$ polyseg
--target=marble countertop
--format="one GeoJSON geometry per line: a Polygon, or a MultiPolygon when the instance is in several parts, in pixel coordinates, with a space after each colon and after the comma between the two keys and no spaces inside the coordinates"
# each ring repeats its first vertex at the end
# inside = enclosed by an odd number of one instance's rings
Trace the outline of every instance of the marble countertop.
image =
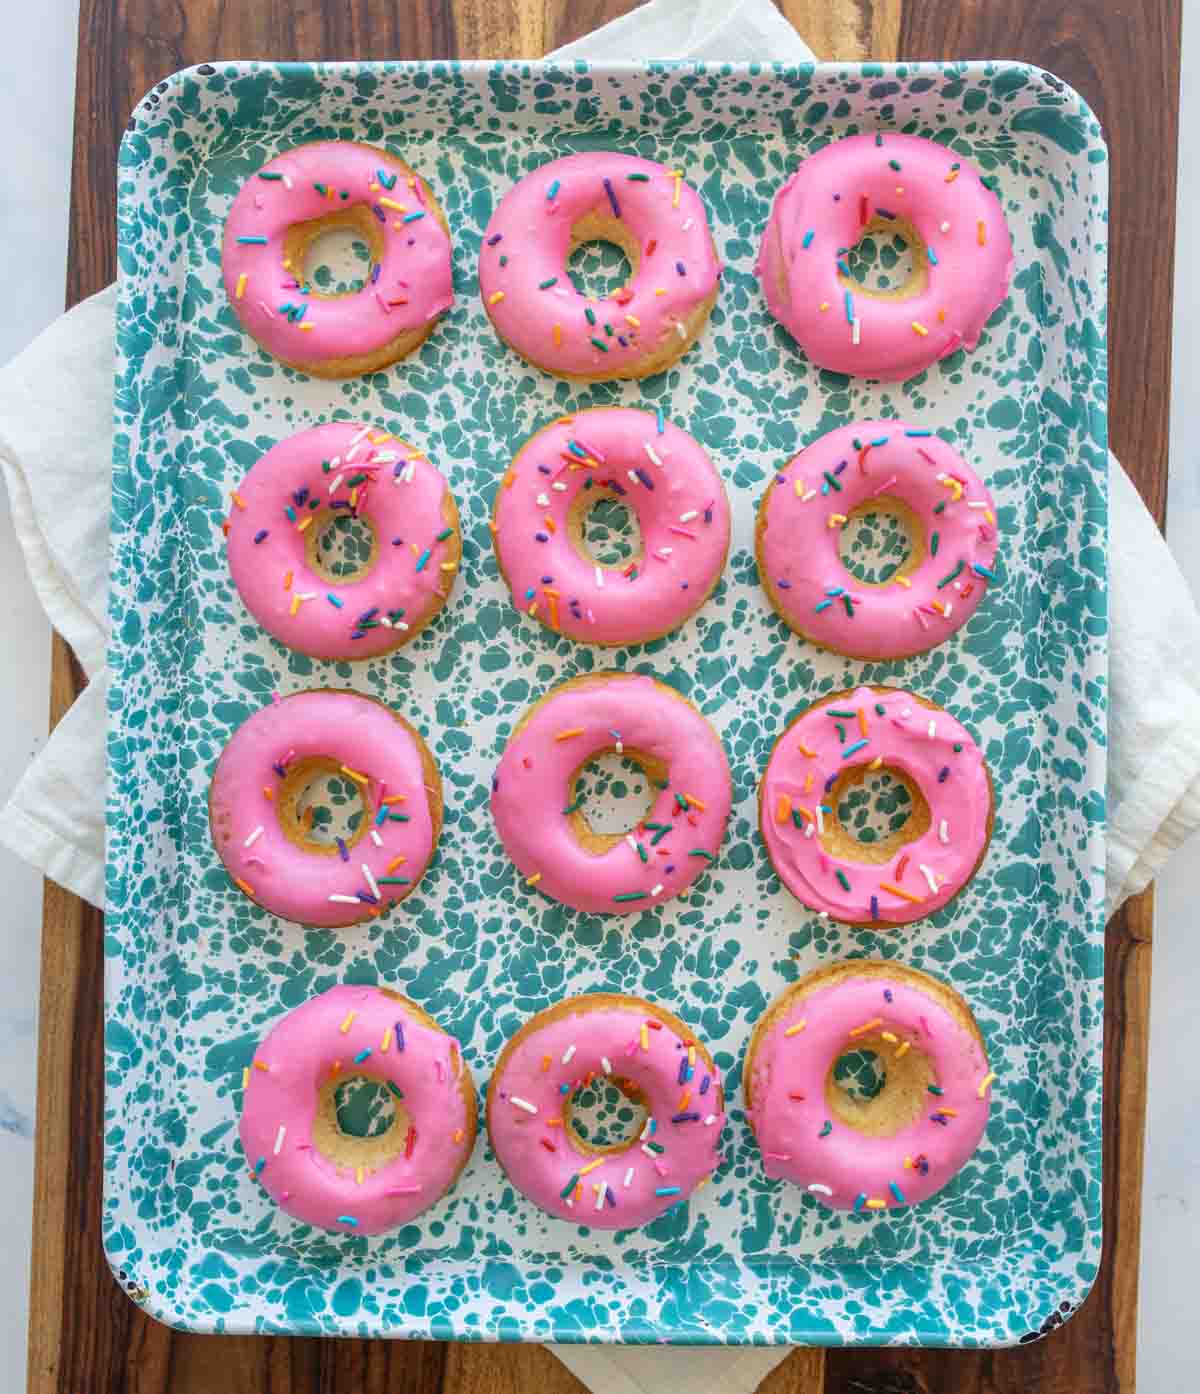
{"type": "MultiPolygon", "coordinates": [[[[1200,1251],[1200,1211],[1194,1186],[1196,1137],[1200,1135],[1200,1052],[1178,1048],[1194,1022],[1195,977],[1190,962],[1190,938],[1200,897],[1200,856],[1178,856],[1157,884],[1137,1382],[1148,1391],[1187,1388],[1195,1370],[1192,1324],[1195,1257],[1200,1251]]],[[[0,191],[0,225],[10,274],[0,326],[0,363],[4,362],[56,316],[63,305],[78,0],[50,0],[49,5],[14,9],[0,66],[0,128],[9,133],[8,175],[0,191]]],[[[38,978],[42,897],[41,875],[0,847],[0,872],[8,904],[9,941],[0,982],[0,1172],[8,1203],[0,1209],[0,1250],[11,1279],[8,1301],[0,1305],[0,1368],[8,1369],[12,1388],[24,1388],[31,1226],[38,978]]],[[[1192,327],[1200,306],[1200,263],[1191,252],[1190,230],[1200,224],[1200,146],[1181,140],[1168,540],[1194,591],[1200,592],[1200,415],[1194,403],[1200,352],[1192,327]]],[[[50,646],[46,619],[27,579],[4,496],[0,502],[0,799],[5,799],[46,737],[50,646]]],[[[1184,0],[1184,75],[1190,55],[1200,60],[1200,0],[1184,0]]],[[[1180,130],[1200,130],[1200,83],[1184,79],[1180,130]]]]}

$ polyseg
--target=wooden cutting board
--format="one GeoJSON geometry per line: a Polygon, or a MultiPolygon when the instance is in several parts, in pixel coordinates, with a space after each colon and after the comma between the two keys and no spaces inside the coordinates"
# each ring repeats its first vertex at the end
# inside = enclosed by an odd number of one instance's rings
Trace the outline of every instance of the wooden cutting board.
{"type": "MultiPolygon", "coordinates": [[[[106,1266],[101,1246],[103,917],[78,899],[47,882],[43,931],[36,1170],[28,1387],[32,1394],[579,1394],[583,1387],[543,1348],[173,1334],[129,1301],[106,1266]]],[[[1029,61],[1051,69],[1081,91],[1103,121],[1111,151],[1110,439],[1161,525],[1166,497],[1181,0],[776,0],[820,57],[847,59],[957,59],[988,55],[1029,61]]],[[[536,57],[635,7],[633,0],[81,0],[68,296],[71,304],[105,286],[115,275],[115,161],[128,113],[147,90],[174,70],[209,59],[536,57]]],[[[762,1385],[762,1394],[1125,1394],[1134,1390],[1137,1282],[1152,916],[1149,892],[1112,919],[1106,935],[1104,1248],[1099,1280],[1077,1316],[1038,1340],[1007,1351],[797,1350],[762,1385]]],[[[50,724],[69,708],[84,681],[66,646],[55,637],[50,724]]]]}

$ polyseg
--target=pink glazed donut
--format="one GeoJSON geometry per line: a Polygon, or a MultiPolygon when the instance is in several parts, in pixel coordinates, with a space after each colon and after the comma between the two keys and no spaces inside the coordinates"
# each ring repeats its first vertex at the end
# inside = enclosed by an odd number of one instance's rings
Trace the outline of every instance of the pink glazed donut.
{"type": "Polygon", "coordinates": [[[1006,297],[1013,267],[1012,241],[1000,201],[971,165],[940,143],[915,136],[889,133],[853,136],[833,142],[803,161],[777,195],[762,241],[757,270],[771,312],[818,367],[855,376],[892,381],[908,379],[960,348],[973,349],[988,318],[1006,297]],[[913,250],[913,274],[904,287],[873,292],[851,277],[843,257],[867,233],[900,234],[913,250]]]}
{"type": "Polygon", "coordinates": [[[914,655],[938,645],[967,622],[996,578],[997,527],[994,502],[980,479],[951,446],[930,432],[900,421],[861,421],[825,434],[793,458],[771,483],[758,507],[756,550],[760,580],[775,610],[793,631],[832,651],[860,659],[893,659],[914,655]],[[859,580],[844,567],[839,550],[843,531],[855,515],[892,514],[909,534],[910,553],[903,563],[881,584],[859,580]]]}
{"type": "Polygon", "coordinates": [[[760,827],[772,864],[786,888],[807,907],[841,922],[880,928],[919,920],[941,909],[969,882],[984,857],[992,832],[993,796],[991,778],[980,749],[959,722],[938,706],[899,688],[865,686],[824,697],[794,720],[775,745],[760,784],[760,827]],[[904,825],[868,843],[860,840],[839,821],[837,810],[842,797],[883,767],[907,788],[912,808],[904,825]]]}
{"type": "Polygon", "coordinates": [[[450,237],[442,210],[421,178],[403,161],[383,149],[348,141],[321,141],[296,147],[275,157],[242,186],[226,219],[222,256],[225,290],[244,329],[270,354],[300,371],[323,378],[342,378],[382,369],[418,348],[453,301],[450,237]],[[334,295],[319,290],[305,280],[305,260],[310,248],[323,234],[338,229],[355,231],[369,246],[372,266],[362,289],[334,295]]]}
{"type": "Polygon", "coordinates": [[[275,700],[242,723],[218,759],[209,790],[210,827],[214,845],[236,887],[252,900],[285,919],[309,926],[344,927],[374,916],[411,893],[431,861],[443,820],[442,786],[436,763],[421,736],[405,719],[376,699],[345,690],[316,689],[275,700]],[[307,788],[322,775],[342,776],[358,786],[364,813],[353,835],[327,842],[315,838],[304,808],[307,788]]]}
{"type": "Polygon", "coordinates": [[[748,1118],[761,1151],[765,1175],[794,1182],[830,1209],[880,1211],[925,1201],[953,1178],[977,1148],[987,1123],[993,1078],[980,1030],[966,1002],[948,986],[910,967],[879,961],[855,961],[818,969],[787,988],[758,1021],[746,1057],[743,1079],[748,1118]],[[885,1073],[884,1085],[872,1098],[856,1099],[835,1082],[834,1067],[840,1056],[866,1050],[877,1056],[885,1073]]]}
{"type": "Polygon", "coordinates": [[[560,376],[595,381],[646,376],[664,371],[687,351],[705,325],[718,292],[720,266],[703,201],[676,170],[630,155],[601,152],[572,155],[541,166],[507,193],[491,217],[480,251],[479,280],[483,304],[499,336],[533,365],[560,376]],[[627,287],[604,299],[591,298],[574,288],[566,261],[579,245],[600,240],[615,243],[625,252],[634,273],[627,287]]]}
{"type": "Polygon", "coordinates": [[[709,1052],[676,1016],[649,1002],[623,994],[586,994],[562,1001],[531,1018],[503,1048],[487,1092],[487,1125],[492,1148],[514,1187],[551,1215],[602,1230],[640,1227],[686,1199],[713,1174],[725,1117],[722,1085],[709,1052]],[[575,1094],[595,1079],[607,1080],[646,1112],[645,1124],[634,1138],[610,1147],[587,1143],[571,1124],[575,1094]]]}
{"type": "Polygon", "coordinates": [[[457,1042],[414,1002],[386,988],[345,985],[332,988],[286,1014],[267,1034],[245,1074],[240,1137],[252,1175],[283,1210],[301,1222],[346,1234],[371,1235],[401,1226],[432,1206],[456,1181],[472,1151],[478,1124],[474,1083],[457,1042]],[[337,1116],[337,1089],[356,1075],[386,1086],[394,1098],[394,1120],[385,1132],[364,1138],[342,1132],[337,1116]]]}
{"type": "Polygon", "coordinates": [[[730,514],[723,484],[712,462],[695,439],[657,414],[630,408],[594,408],[557,420],[531,437],[516,455],[495,498],[493,532],[498,564],[518,607],[552,630],[584,642],[606,645],[641,644],[675,630],[706,602],[722,574],[730,541],[730,514]],[[641,536],[641,554],[618,566],[600,565],[585,547],[584,532],[588,510],[604,498],[617,498],[635,514],[641,536]]]}
{"type": "Polygon", "coordinates": [[[318,658],[362,660],[391,651],[413,640],[446,604],[462,556],[457,506],[443,476],[421,451],[383,429],[356,422],[331,422],[293,435],[266,452],[232,494],[232,510],[227,525],[227,553],[232,577],[246,606],[267,631],[290,648],[318,658]],[[374,536],[368,561],[348,575],[337,576],[323,564],[319,542],[340,515],[364,520],[374,536]]]}
{"type": "Polygon", "coordinates": [[[667,685],[645,676],[611,672],[570,679],[551,690],[525,713],[511,735],[493,781],[491,804],[501,840],[526,882],[558,901],[580,910],[601,913],[631,913],[654,907],[686,890],[715,861],[731,807],[732,785],[725,753],[717,734],[689,701],[667,685]],[[657,790],[650,816],[626,835],[595,833],[581,809],[576,790],[579,776],[589,761],[612,752],[638,763],[657,790]]]}

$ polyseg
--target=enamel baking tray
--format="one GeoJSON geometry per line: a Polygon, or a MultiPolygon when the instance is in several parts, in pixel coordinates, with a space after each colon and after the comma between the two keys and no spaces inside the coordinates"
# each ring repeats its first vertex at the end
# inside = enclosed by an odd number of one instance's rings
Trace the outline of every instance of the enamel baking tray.
{"type": "MultiPolygon", "coordinates": [[[[190,69],[159,85],[134,112],[120,155],[118,351],[112,533],[104,1232],[110,1263],[152,1315],[189,1330],[542,1341],[1002,1345],[1027,1339],[1084,1298],[1099,1262],[1106,697],[1106,153],[1098,122],[1076,94],[1042,71],[1009,63],[804,66],[234,63],[190,69]],[[338,981],[394,984],[456,1035],[481,1087],[506,1038],[533,1012],[569,993],[603,989],[645,994],[680,1014],[713,1049],[732,1104],[722,1164],[712,1184],[641,1231],[602,1233],[545,1216],[511,1190],[482,1137],[455,1191],[415,1223],[375,1240],[306,1229],[278,1212],[248,1175],[236,1136],[243,1070],[260,1035],[286,1009],[338,981]],[[998,1075],[986,1140],[958,1178],[926,1207],[847,1216],[763,1175],[740,1105],[740,1063],[754,1018],[784,985],[818,963],[865,955],[903,960],[948,980],[972,1002],[998,1075]],[[767,316],[752,267],[773,194],[800,158],[838,136],[873,129],[931,135],[994,175],[1016,239],[1016,279],[978,347],[901,386],[870,385],[816,370],[767,316]],[[816,435],[856,417],[903,416],[950,434],[998,500],[1002,580],[958,637],[910,661],[866,665],[817,650],[786,632],[755,584],[753,513],[771,472],[816,435]],[[497,842],[488,806],[489,779],[514,721],[553,682],[610,666],[655,674],[691,697],[722,734],[733,769],[736,802],[719,862],[685,901],[619,919],[569,913],[521,883],[497,842]],[[703,443],[720,468],[733,504],[734,536],[725,579],[699,616],[665,641],[601,652],[564,641],[516,614],[497,574],[486,521],[510,452],[546,419],[594,403],[659,406],[703,443]],[[780,889],[756,833],[755,784],[777,733],[811,699],[858,681],[904,684],[950,708],[977,734],[996,779],[995,835],[979,875],[945,913],[892,933],[861,932],[817,920],[780,889]],[[580,388],[530,369],[492,334],[476,294],[476,251],[493,205],[514,180],[563,153],[622,147],[683,169],[707,201],[726,274],[711,324],[681,364],[651,381],[580,388]],[[464,562],[450,605],[408,650],[361,666],[308,660],[267,639],[242,608],[224,565],[222,526],[232,488],[259,454],[285,435],[330,417],[366,418],[417,441],[449,477],[462,513],[464,562]],[[208,840],[205,791],[216,758],[235,727],[274,693],[346,685],[396,704],[423,732],[442,768],[448,808],[438,857],[416,893],[393,913],[355,930],[303,932],[233,892],[208,840]],[[288,145],[333,136],[387,145],[429,178],[452,224],[457,305],[413,359],[382,374],[338,384],[304,378],[270,360],[239,330],[219,283],[221,222],[240,181],[288,145]]],[[[896,249],[877,247],[872,275],[886,276],[896,249]]]]}

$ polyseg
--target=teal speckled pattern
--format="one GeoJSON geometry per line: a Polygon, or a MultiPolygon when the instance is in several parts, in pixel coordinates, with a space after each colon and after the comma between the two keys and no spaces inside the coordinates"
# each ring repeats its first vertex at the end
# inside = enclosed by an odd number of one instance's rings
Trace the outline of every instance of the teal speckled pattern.
{"type": "Polygon", "coordinates": [[[1074,93],[1041,71],[1013,64],[571,67],[447,64],[204,66],[164,82],[135,111],[120,154],[118,361],[112,531],[104,1244],[125,1285],[155,1317],[196,1330],[577,1341],[1005,1344],[1027,1338],[1084,1297],[1099,1262],[1106,644],[1106,154],[1097,120],[1074,93]],[[644,995],[680,1014],[713,1049],[732,1102],[724,1159],[713,1184],[642,1231],[599,1233],[547,1217],[514,1193],[481,1139],[457,1188],[415,1224],[374,1240],[311,1231],[279,1214],[249,1177],[236,1139],[242,1070],[269,1024],[310,995],[341,981],[394,984],[457,1036],[479,1081],[528,1015],[567,994],[604,988],[644,995]],[[895,958],[949,980],[974,1006],[998,1076],[989,1129],[975,1158],[931,1205],[873,1215],[832,1214],[797,1189],[766,1181],[740,1105],[739,1067],[753,1021],[799,973],[847,955],[895,958]],[[943,141],[995,177],[1016,239],[1016,279],[978,346],[899,386],[880,387],[814,370],[767,314],[752,267],[773,194],[799,158],[845,133],[910,130],[943,141]],[[770,473],[815,436],[858,417],[905,417],[946,433],[997,497],[1001,582],[956,638],[910,661],[866,665],[813,649],[783,628],[755,581],[753,513],[770,473]],[[608,666],[655,674],[689,696],[721,733],[734,771],[735,803],[720,861],[685,900],[621,920],[570,913],[517,881],[488,811],[488,782],[515,719],[552,683],[608,666]],[[723,473],[735,515],[728,569],[711,602],[678,633],[639,649],[596,651],[564,641],[514,611],[496,569],[486,520],[512,450],[549,417],[603,403],[660,407],[701,442],[723,473]],[[862,681],[907,686],[952,710],[977,736],[998,783],[994,840],[979,874],[946,912],[892,934],[822,923],[781,889],[757,836],[756,783],[777,733],[813,699],[862,681]],[[683,168],[708,202],[726,275],[709,327],[680,365],[649,381],[580,387],[535,372],[496,340],[475,293],[477,246],[494,204],[513,181],[564,153],[621,148],[683,168]],[[448,477],[463,512],[463,576],[443,614],[406,650],[363,666],[307,660],[269,640],[244,611],[226,569],[221,528],[236,481],[279,438],[330,417],[369,418],[423,445],[448,477]],[[438,856],[417,892],[392,914],[352,930],[303,932],[233,891],[209,842],[205,791],[217,756],[237,725],[278,691],[347,684],[395,705],[422,730],[442,769],[448,808],[438,856]],[[429,178],[452,224],[457,305],[415,356],[386,373],[330,385],[283,369],[241,332],[219,284],[221,221],[240,183],[280,149],[334,136],[386,144],[429,178]]]}

